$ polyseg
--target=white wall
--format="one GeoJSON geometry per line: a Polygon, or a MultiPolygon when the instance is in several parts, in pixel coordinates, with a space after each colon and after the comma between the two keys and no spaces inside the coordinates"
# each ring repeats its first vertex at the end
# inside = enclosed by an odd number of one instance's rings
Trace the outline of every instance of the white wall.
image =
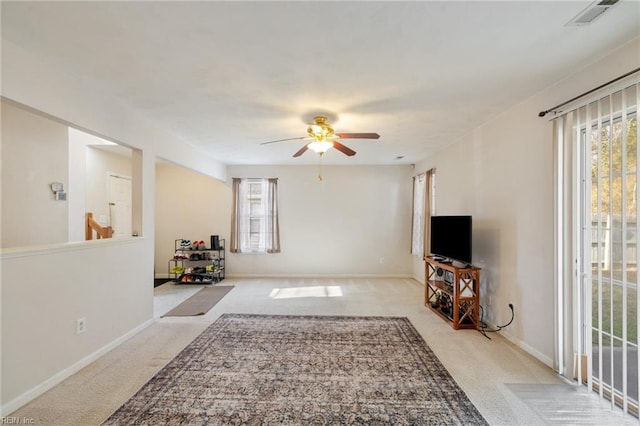
{"type": "Polygon", "coordinates": [[[332,275],[353,276],[411,276],[411,259],[410,250],[412,169],[408,166],[323,166],[323,181],[318,180],[318,167],[312,166],[229,166],[228,173],[230,177],[278,177],[279,222],[282,253],[258,255],[227,253],[228,274],[242,276],[328,276],[332,275]]]}
{"type": "Polygon", "coordinates": [[[109,348],[111,344],[152,319],[152,278],[145,267],[131,267],[131,259],[136,259],[143,266],[149,262],[150,252],[143,239],[129,239],[128,241],[108,240],[62,245],[41,250],[25,250],[2,254],[2,379],[1,390],[3,406],[10,411],[47,389],[109,348]],[[76,321],[80,318],[86,318],[86,332],[76,336],[76,321]]]}
{"type": "Polygon", "coordinates": [[[68,227],[68,203],[64,201],[56,201],[50,186],[52,182],[62,182],[67,188],[68,146],[67,127],[17,107],[7,101],[2,101],[2,132],[1,136],[2,162],[2,233],[1,244],[2,248],[66,242],[68,227]]]}
{"type": "Polygon", "coordinates": [[[174,163],[181,164],[206,175],[222,180],[226,180],[226,169],[225,165],[213,159],[206,153],[188,143],[158,129],[154,125],[137,114],[121,101],[89,81],[65,73],[61,70],[42,61],[38,58],[10,41],[2,38],[2,96],[33,108],[70,123],[77,128],[133,148],[145,148],[153,151],[154,156],[170,159],[174,163]]]}
{"type": "MultiPolygon", "coordinates": [[[[554,356],[553,231],[553,187],[552,128],[549,118],[538,118],[537,113],[599,85],[640,66],[640,41],[636,40],[589,67],[503,113],[459,140],[455,145],[416,165],[416,172],[436,167],[436,214],[473,214],[473,263],[482,268],[481,304],[485,307],[485,318],[494,324],[503,324],[510,319],[509,303],[514,303],[516,315],[515,322],[501,333],[547,364],[552,365],[554,356]]],[[[418,276],[423,276],[423,261],[414,260],[413,271],[418,276]]]]}
{"type": "MultiPolygon", "coordinates": [[[[228,173],[233,177],[278,177],[281,253],[260,255],[227,253],[227,276],[411,276],[410,241],[411,168],[407,166],[335,167],[323,166],[323,182],[318,181],[318,168],[314,166],[231,166],[228,173]]],[[[229,241],[232,197],[231,183],[223,183],[186,169],[160,162],[156,169],[156,245],[155,271],[157,277],[166,277],[168,260],[173,254],[175,238],[203,239],[208,243],[209,235],[216,234],[229,241]]]]}
{"type": "Polygon", "coordinates": [[[155,276],[159,278],[168,278],[168,260],[174,256],[174,244],[176,239],[204,240],[206,245],[210,247],[210,235],[218,235],[228,241],[231,216],[231,188],[224,183],[188,169],[164,162],[158,162],[156,166],[156,212],[155,243],[155,276]]]}
{"type": "Polygon", "coordinates": [[[67,190],[68,194],[69,215],[68,220],[69,225],[68,238],[69,242],[85,241],[86,209],[86,151],[87,139],[89,135],[74,128],[68,128],[69,138],[69,165],[68,176],[69,182],[67,190]]]}
{"type": "MultiPolygon", "coordinates": [[[[142,225],[140,234],[144,237],[61,244],[38,249],[4,250],[0,251],[1,289],[1,358],[2,388],[0,414],[7,414],[47,390],[132,333],[149,323],[153,316],[154,186],[156,156],[165,157],[212,177],[226,179],[226,167],[199,150],[157,129],[134,113],[124,104],[86,80],[67,74],[32,55],[9,41],[2,39],[2,97],[55,117],[55,121],[78,128],[140,150],[133,155],[134,198],[133,203],[134,216],[141,211],[142,225]],[[75,323],[80,314],[87,319],[87,332],[81,335],[75,335],[75,323]]],[[[12,202],[13,196],[9,197],[2,187],[2,204],[12,202]]],[[[1,161],[11,161],[11,157],[3,149],[1,161]]]]}

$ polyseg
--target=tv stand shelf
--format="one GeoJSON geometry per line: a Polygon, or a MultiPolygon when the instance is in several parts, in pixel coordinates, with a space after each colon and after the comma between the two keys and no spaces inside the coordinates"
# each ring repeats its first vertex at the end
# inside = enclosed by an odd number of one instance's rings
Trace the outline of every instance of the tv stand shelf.
{"type": "Polygon", "coordinates": [[[480,269],[469,265],[457,266],[456,262],[450,262],[438,260],[425,256],[425,305],[450,324],[455,329],[477,329],[479,322],[479,301],[480,279],[480,269]]]}

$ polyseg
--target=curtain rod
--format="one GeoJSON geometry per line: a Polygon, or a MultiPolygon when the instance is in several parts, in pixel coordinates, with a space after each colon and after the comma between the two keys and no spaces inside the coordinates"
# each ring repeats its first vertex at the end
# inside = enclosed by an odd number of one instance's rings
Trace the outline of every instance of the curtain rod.
{"type": "Polygon", "coordinates": [[[268,179],[274,180],[278,180],[278,178],[236,178],[232,177],[231,179],[233,180],[234,179],[245,179],[258,180],[265,179],[270,180],[268,179]]]}
{"type": "Polygon", "coordinates": [[[549,109],[542,111],[538,113],[538,117],[544,117],[548,113],[553,111],[560,107],[572,102],[594,92],[600,89],[618,81],[630,75],[640,71],[640,68],[637,68],[624,74],[614,79],[599,86],[581,94],[569,100],[563,102],[549,109]]]}

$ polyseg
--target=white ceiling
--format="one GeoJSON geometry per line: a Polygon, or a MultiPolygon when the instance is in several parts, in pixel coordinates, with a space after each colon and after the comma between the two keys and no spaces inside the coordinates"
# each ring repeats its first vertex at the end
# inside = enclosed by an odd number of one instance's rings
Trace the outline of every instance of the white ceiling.
{"type": "Polygon", "coordinates": [[[621,1],[589,26],[565,26],[592,1],[476,2],[123,2],[2,2],[2,37],[114,94],[163,128],[192,145],[202,147],[225,164],[316,164],[317,158],[311,151],[296,159],[290,156],[304,144],[300,140],[260,146],[260,142],[305,135],[306,125],[317,112],[327,112],[337,132],[379,132],[380,140],[342,140],[359,153],[351,158],[331,149],[323,158],[327,164],[412,164],[439,150],[495,115],[602,57],[607,51],[640,35],[640,1],[621,1]]]}

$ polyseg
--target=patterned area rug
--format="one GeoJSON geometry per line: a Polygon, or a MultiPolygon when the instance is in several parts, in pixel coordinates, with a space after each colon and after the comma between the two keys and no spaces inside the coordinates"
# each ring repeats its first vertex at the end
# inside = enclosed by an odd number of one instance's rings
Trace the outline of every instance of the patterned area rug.
{"type": "Polygon", "coordinates": [[[483,425],[487,423],[407,319],[382,317],[282,316],[263,315],[225,314],[210,326],[110,417],[103,425],[217,425],[221,424],[274,425],[316,425],[335,424],[372,425],[377,424],[412,425],[483,425]]]}

